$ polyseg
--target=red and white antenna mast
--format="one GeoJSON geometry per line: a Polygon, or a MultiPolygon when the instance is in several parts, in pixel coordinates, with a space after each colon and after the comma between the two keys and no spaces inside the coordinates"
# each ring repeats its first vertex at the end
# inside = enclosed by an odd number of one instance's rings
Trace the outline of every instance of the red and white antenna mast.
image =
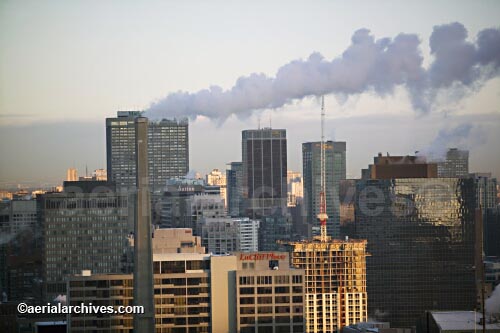
{"type": "Polygon", "coordinates": [[[328,217],[326,213],[326,195],[325,188],[326,190],[325,173],[325,158],[324,135],[324,123],[325,113],[324,100],[324,96],[322,96],[321,103],[321,155],[321,181],[320,204],[320,211],[317,217],[320,222],[320,236],[321,242],[325,242],[328,240],[326,224],[328,217]]]}

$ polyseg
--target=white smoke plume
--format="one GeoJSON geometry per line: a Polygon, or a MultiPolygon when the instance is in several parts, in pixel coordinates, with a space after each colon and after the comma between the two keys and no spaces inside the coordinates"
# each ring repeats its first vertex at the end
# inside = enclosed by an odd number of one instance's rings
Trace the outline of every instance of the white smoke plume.
{"type": "Polygon", "coordinates": [[[385,38],[375,39],[368,29],[356,30],[351,39],[351,45],[338,57],[330,61],[326,59],[319,53],[313,53],[305,60],[295,60],[279,68],[274,78],[261,73],[240,77],[232,88],[224,90],[217,85],[194,93],[180,91],[168,95],[164,98],[152,103],[145,115],[152,119],[188,117],[192,119],[202,116],[221,121],[234,114],[240,117],[248,117],[254,110],[274,109],[305,97],[332,94],[345,97],[369,92],[373,92],[382,97],[392,93],[396,87],[403,86],[408,90],[414,110],[421,112],[429,112],[438,92],[448,89],[453,95],[457,91],[462,93],[479,88],[487,80],[500,75],[500,29],[493,28],[480,31],[473,42],[467,40],[468,34],[464,26],[458,23],[435,26],[429,42],[433,61],[427,68],[423,68],[423,59],[420,49],[420,38],[415,34],[402,33],[393,38],[385,38]]]}
{"type": "Polygon", "coordinates": [[[489,314],[499,314],[500,312],[500,285],[497,285],[494,290],[490,297],[485,301],[485,311],[489,314]]]}
{"type": "Polygon", "coordinates": [[[442,128],[428,146],[417,152],[417,156],[425,156],[428,161],[440,161],[445,159],[447,150],[450,148],[456,148],[466,150],[470,149],[481,144],[484,144],[487,140],[483,130],[480,125],[473,125],[468,123],[464,123],[454,127],[442,128]]]}

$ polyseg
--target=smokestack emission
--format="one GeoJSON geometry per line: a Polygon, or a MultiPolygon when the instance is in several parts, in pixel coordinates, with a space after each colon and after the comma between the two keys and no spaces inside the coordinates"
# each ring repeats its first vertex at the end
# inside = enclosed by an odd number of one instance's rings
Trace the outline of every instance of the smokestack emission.
{"type": "Polygon", "coordinates": [[[326,94],[333,94],[346,97],[372,91],[382,97],[392,94],[397,86],[402,86],[408,91],[414,110],[424,113],[429,112],[438,92],[443,91],[456,95],[462,95],[469,91],[479,88],[488,80],[498,76],[500,72],[500,29],[493,28],[480,31],[473,42],[467,40],[467,31],[462,24],[456,23],[435,26],[429,42],[433,61],[428,68],[424,68],[420,47],[421,41],[417,35],[401,33],[393,38],[375,39],[368,29],[362,29],[355,31],[351,39],[351,45],[338,57],[330,61],[325,59],[320,53],[314,52],[305,60],[295,60],[279,68],[274,78],[258,73],[240,77],[232,88],[225,90],[218,86],[213,86],[195,93],[181,92],[172,93],[151,104],[145,115],[152,119],[206,116],[214,120],[223,121],[233,114],[241,118],[249,117],[255,110],[274,109],[309,96],[320,96],[326,94]]]}
{"type": "Polygon", "coordinates": [[[134,332],[143,333],[149,333],[154,332],[155,328],[154,318],[153,279],[152,245],[151,234],[151,216],[148,168],[148,119],[144,117],[139,117],[135,119],[135,128],[136,168],[136,177],[137,191],[136,191],[134,228],[135,232],[134,241],[134,305],[144,306],[144,314],[134,314],[134,332]]]}

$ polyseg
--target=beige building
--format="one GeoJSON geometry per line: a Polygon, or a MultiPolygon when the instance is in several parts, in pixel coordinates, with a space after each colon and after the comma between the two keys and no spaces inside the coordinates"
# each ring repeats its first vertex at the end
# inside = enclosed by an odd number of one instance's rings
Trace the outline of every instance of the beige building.
{"type": "Polygon", "coordinates": [[[303,200],[303,179],[300,172],[290,171],[290,169],[287,173],[287,187],[288,191],[287,196],[287,207],[296,207],[297,203],[303,200]]]}
{"type": "Polygon", "coordinates": [[[343,240],[329,239],[323,242],[318,238],[306,241],[291,243],[293,247],[292,256],[292,266],[305,270],[305,302],[306,332],[330,332],[339,330],[346,326],[367,320],[366,264],[366,240],[343,240]]]}
{"type": "Polygon", "coordinates": [[[285,252],[243,252],[236,253],[238,270],[236,272],[236,277],[237,333],[271,333],[304,332],[304,269],[290,269],[289,264],[289,254],[285,252]]]}
{"type": "Polygon", "coordinates": [[[66,181],[78,181],[78,177],[77,170],[74,168],[70,168],[66,170],[68,171],[67,172],[66,181]]]}

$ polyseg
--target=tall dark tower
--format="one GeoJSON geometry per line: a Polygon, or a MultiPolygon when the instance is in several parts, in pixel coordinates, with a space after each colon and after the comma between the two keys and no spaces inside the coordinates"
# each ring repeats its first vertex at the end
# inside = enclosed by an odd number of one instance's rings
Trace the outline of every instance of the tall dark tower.
{"type": "Polygon", "coordinates": [[[242,155],[243,177],[243,195],[247,216],[254,218],[271,215],[286,208],[287,192],[287,148],[286,131],[283,129],[277,129],[265,128],[256,130],[244,130],[242,133],[242,155]]]}
{"type": "Polygon", "coordinates": [[[137,186],[134,228],[135,233],[134,240],[134,305],[144,306],[144,314],[134,314],[134,332],[143,333],[149,333],[154,332],[155,327],[154,320],[153,278],[152,250],[150,194],[149,188],[148,165],[148,119],[144,117],[137,117],[135,121],[136,169],[136,182],[137,186]]]}

